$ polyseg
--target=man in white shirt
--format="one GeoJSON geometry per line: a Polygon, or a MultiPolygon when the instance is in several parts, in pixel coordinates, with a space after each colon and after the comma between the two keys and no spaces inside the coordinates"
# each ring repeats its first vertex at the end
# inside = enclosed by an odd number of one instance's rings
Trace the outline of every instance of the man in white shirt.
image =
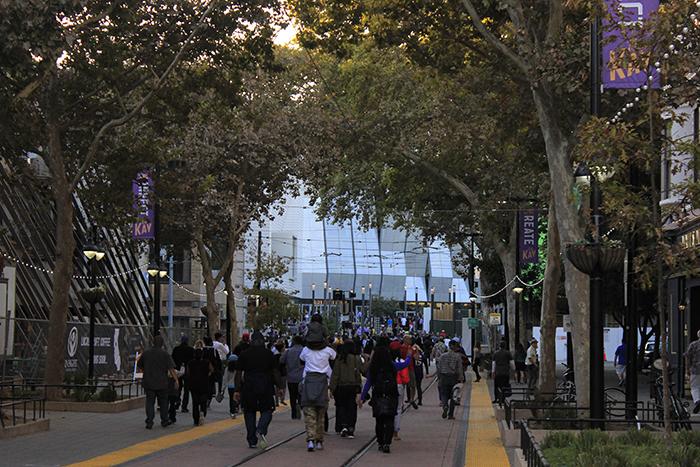
{"type": "Polygon", "coordinates": [[[533,390],[537,384],[539,364],[537,349],[538,347],[538,341],[533,338],[530,343],[531,344],[527,351],[526,358],[526,365],[528,380],[528,389],[533,390]]]}
{"type": "Polygon", "coordinates": [[[327,345],[324,349],[314,350],[304,346],[299,358],[304,364],[301,398],[307,434],[307,451],[323,450],[323,437],[325,429],[325,421],[327,416],[328,398],[328,383],[332,374],[332,369],[329,361],[336,359],[336,351],[327,345]],[[314,394],[318,396],[318,400],[309,400],[309,394],[314,394]]]}
{"type": "Polygon", "coordinates": [[[213,347],[217,352],[221,361],[226,363],[230,351],[229,346],[225,344],[225,339],[221,332],[215,332],[215,338],[213,342],[213,347]]]}

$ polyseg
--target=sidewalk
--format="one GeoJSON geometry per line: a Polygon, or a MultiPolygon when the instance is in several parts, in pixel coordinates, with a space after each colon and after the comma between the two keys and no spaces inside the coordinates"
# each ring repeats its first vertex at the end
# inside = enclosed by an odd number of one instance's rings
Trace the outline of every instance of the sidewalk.
{"type": "MultiPolygon", "coordinates": [[[[153,430],[145,430],[143,409],[118,414],[50,413],[52,426],[50,431],[0,442],[0,466],[48,466],[77,464],[83,466],[126,465],[139,466],[230,466],[258,452],[247,447],[242,415],[232,421],[227,414],[227,400],[220,404],[214,402],[204,427],[193,427],[190,414],[179,414],[177,425],[163,430],[157,423],[153,430]]],[[[469,371],[461,405],[457,407],[454,420],[442,420],[436,382],[425,392],[422,406],[417,410],[410,408],[402,415],[401,440],[393,442],[391,455],[380,453],[374,444],[354,465],[375,467],[379,465],[504,467],[509,465],[505,450],[500,443],[488,387],[492,383],[485,379],[478,383],[470,383],[474,375],[469,371]]],[[[307,453],[303,435],[257,457],[246,464],[252,466],[283,465],[287,467],[335,467],[343,465],[374,437],[374,420],[368,405],[358,412],[356,439],[342,439],[334,433],[332,419],[323,451],[307,453]]],[[[270,445],[304,431],[303,420],[292,420],[286,406],[274,413],[268,437],[270,445]]],[[[423,380],[425,388],[434,380],[431,376],[423,380]]],[[[329,415],[334,416],[334,405],[331,400],[329,415]]]]}

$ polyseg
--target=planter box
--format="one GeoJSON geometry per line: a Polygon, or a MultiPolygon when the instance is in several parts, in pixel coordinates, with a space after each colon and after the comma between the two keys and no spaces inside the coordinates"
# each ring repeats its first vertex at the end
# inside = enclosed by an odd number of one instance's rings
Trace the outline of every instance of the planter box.
{"type": "Polygon", "coordinates": [[[26,435],[49,430],[50,424],[50,419],[39,419],[41,420],[31,421],[26,423],[13,426],[10,426],[0,429],[0,439],[7,439],[26,435]]]}
{"type": "Polygon", "coordinates": [[[112,402],[105,402],[91,401],[87,402],[65,401],[46,401],[46,411],[92,412],[93,413],[118,413],[144,407],[145,401],[145,395],[133,398],[112,402]]]}
{"type": "Polygon", "coordinates": [[[626,253],[626,248],[615,246],[608,246],[597,244],[575,243],[566,245],[565,251],[566,256],[577,269],[586,274],[590,275],[595,271],[596,267],[602,272],[611,272],[621,270],[623,266],[626,253]]]}

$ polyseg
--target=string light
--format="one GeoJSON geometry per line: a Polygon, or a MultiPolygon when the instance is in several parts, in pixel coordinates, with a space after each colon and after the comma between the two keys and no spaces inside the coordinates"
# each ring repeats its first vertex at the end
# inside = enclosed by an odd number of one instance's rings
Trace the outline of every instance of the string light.
{"type": "MultiPolygon", "coordinates": [[[[53,270],[33,265],[12,256],[4,252],[0,252],[0,255],[14,263],[22,266],[31,269],[52,275],[56,273],[53,270]]],[[[129,275],[141,269],[147,265],[145,263],[134,268],[114,274],[94,276],[97,279],[107,279],[129,275]]],[[[72,279],[89,279],[93,276],[81,275],[72,275],[72,279]]]]}

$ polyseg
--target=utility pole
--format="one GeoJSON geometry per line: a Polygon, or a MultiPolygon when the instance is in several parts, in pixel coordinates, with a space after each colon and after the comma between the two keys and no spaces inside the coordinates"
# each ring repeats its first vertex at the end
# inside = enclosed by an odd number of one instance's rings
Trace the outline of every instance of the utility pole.
{"type": "Polygon", "coordinates": [[[260,229],[258,232],[257,256],[256,271],[256,279],[254,283],[254,288],[259,291],[261,288],[261,281],[260,274],[261,270],[262,250],[262,232],[260,229]]]}

